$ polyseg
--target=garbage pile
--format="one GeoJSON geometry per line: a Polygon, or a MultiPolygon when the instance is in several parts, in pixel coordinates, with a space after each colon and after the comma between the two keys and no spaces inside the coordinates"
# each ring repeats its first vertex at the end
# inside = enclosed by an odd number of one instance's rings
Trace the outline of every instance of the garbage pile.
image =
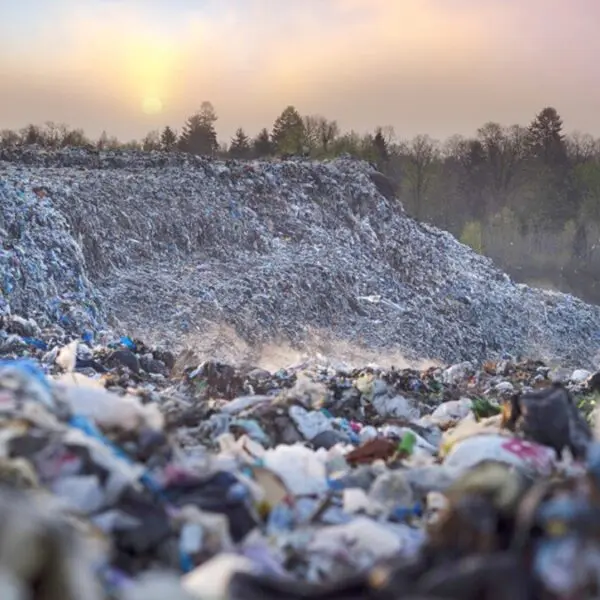
{"type": "Polygon", "coordinates": [[[35,343],[16,344],[36,324],[12,315],[1,323],[11,342],[0,351],[0,591],[3,598],[158,600],[162,599],[341,598],[407,599],[412,598],[597,598],[600,551],[600,450],[595,431],[600,372],[549,367],[541,361],[506,358],[478,364],[467,362],[424,370],[361,368],[308,361],[272,372],[213,361],[195,362],[190,352],[179,355],[126,336],[96,340],[50,338],[43,330],[35,343]]]}
{"type": "Polygon", "coordinates": [[[303,349],[314,334],[362,347],[403,352],[409,358],[426,358],[450,363],[499,357],[505,353],[559,360],[560,364],[595,368],[600,332],[600,310],[568,295],[540,291],[516,284],[484,258],[458,242],[449,234],[407,218],[383,176],[366,163],[343,158],[321,163],[302,160],[270,161],[219,161],[179,154],[20,149],[2,151],[0,166],[0,312],[33,317],[44,327],[57,322],[74,335],[112,328],[178,349],[202,336],[215,322],[227,326],[253,347],[279,339],[303,349]]]}
{"type": "Polygon", "coordinates": [[[68,224],[67,217],[55,207],[43,188],[32,188],[25,173],[20,168],[10,173],[0,169],[0,316],[14,312],[36,318],[41,325],[59,324],[63,329],[80,334],[87,330],[96,330],[105,319],[98,290],[88,279],[82,249],[68,224]]]}

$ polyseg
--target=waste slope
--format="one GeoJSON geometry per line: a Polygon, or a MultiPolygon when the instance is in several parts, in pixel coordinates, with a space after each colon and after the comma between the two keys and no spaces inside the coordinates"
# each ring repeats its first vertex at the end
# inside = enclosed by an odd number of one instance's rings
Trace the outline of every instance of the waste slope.
{"type": "Polygon", "coordinates": [[[70,227],[65,213],[60,209],[32,183],[29,171],[18,168],[5,169],[0,162],[0,317],[12,312],[37,318],[40,325],[47,326],[58,321],[65,329],[78,331],[97,328],[105,319],[98,290],[88,279],[82,247],[70,227]]]}
{"type": "Polygon", "coordinates": [[[600,310],[571,296],[519,286],[487,260],[445,232],[409,219],[368,164],[344,158],[325,163],[292,160],[277,162],[215,161],[182,155],[68,152],[3,155],[0,192],[3,247],[1,271],[12,280],[2,293],[15,312],[55,318],[55,296],[69,292],[95,319],[111,313],[129,331],[181,342],[191,335],[201,336],[210,323],[224,323],[253,345],[279,338],[298,343],[314,330],[370,348],[403,350],[407,356],[455,362],[509,353],[560,359],[562,364],[594,364],[600,334],[600,310]],[[95,292],[103,294],[103,306],[99,306],[95,292]]]}

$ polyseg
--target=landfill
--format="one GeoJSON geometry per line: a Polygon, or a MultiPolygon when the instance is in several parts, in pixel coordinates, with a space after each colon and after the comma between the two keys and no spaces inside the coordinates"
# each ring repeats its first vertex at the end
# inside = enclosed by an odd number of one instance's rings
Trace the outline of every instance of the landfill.
{"type": "MultiPolygon", "coordinates": [[[[341,340],[353,346],[403,354],[406,358],[438,360],[448,364],[513,355],[555,361],[566,366],[595,368],[600,338],[600,309],[571,296],[518,285],[489,261],[443,231],[409,218],[391,193],[385,177],[366,162],[344,158],[323,162],[293,159],[278,161],[220,161],[178,153],[95,152],[83,150],[45,151],[28,148],[0,150],[0,290],[0,310],[34,318],[42,327],[60,320],[64,328],[77,335],[110,327],[177,350],[193,344],[217,324],[234,332],[242,344],[255,348],[276,340],[302,350],[313,347],[315,340],[341,340]]],[[[212,348],[224,359],[250,360],[251,356],[227,356],[222,348],[212,348]]]]}
{"type": "MultiPolygon", "coordinates": [[[[371,165],[354,161],[220,162],[174,155],[70,151],[46,153],[36,150],[4,151],[0,165],[2,308],[0,312],[0,594],[3,599],[78,600],[426,599],[578,599],[600,597],[600,371],[596,363],[598,310],[572,297],[518,286],[487,262],[443,232],[416,223],[377,188],[371,165]],[[267,369],[251,349],[284,338],[303,350],[312,328],[378,352],[383,361],[358,364],[318,352],[300,352],[295,363],[267,369]],[[200,343],[211,322],[226,324],[250,348],[241,362],[206,356],[200,343]],[[410,364],[386,365],[398,348],[410,364]],[[233,197],[239,216],[227,212],[233,197]],[[458,289],[470,302],[455,300],[458,289]]],[[[226,356],[228,340],[220,338],[211,349],[226,356]]]]}

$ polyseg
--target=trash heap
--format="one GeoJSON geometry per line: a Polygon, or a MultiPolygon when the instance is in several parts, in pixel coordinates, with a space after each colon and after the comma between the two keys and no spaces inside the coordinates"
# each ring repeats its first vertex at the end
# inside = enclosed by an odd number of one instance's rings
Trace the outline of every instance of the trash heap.
{"type": "Polygon", "coordinates": [[[87,330],[97,329],[106,316],[102,312],[99,293],[87,277],[85,259],[81,247],[69,226],[66,216],[54,207],[51,201],[43,190],[31,187],[26,175],[18,168],[9,178],[0,166],[0,316],[14,312],[36,318],[41,325],[59,324],[62,328],[80,334],[87,330]]]}
{"type": "Polygon", "coordinates": [[[559,360],[560,364],[595,368],[599,342],[600,310],[568,295],[546,292],[515,284],[489,261],[461,244],[449,234],[407,218],[392,192],[390,182],[366,163],[343,158],[327,162],[301,161],[217,161],[180,154],[5,149],[0,156],[0,311],[35,318],[42,328],[58,322],[75,335],[111,327],[178,349],[201,337],[215,322],[228,327],[253,347],[279,339],[302,349],[316,337],[339,339],[356,346],[404,353],[407,358],[431,359],[451,363],[500,357],[505,353],[559,360]]]}
{"type": "Polygon", "coordinates": [[[16,343],[36,324],[13,315],[4,319],[5,343],[0,362],[0,589],[1,597],[76,600],[311,598],[329,599],[488,598],[597,598],[600,551],[600,446],[594,437],[600,372],[550,367],[539,361],[499,360],[426,369],[355,368],[310,361],[273,372],[212,361],[196,363],[192,353],[175,354],[128,337],[63,341],[39,331],[35,342],[16,343]]]}

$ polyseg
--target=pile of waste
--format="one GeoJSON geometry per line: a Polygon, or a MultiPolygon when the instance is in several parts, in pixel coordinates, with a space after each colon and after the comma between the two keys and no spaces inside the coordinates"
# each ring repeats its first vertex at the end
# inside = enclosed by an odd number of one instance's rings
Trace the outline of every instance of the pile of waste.
{"type": "Polygon", "coordinates": [[[148,341],[166,343],[173,348],[183,348],[216,323],[228,327],[253,348],[279,339],[302,350],[313,336],[343,340],[355,346],[403,352],[409,358],[425,358],[450,363],[499,357],[506,353],[558,361],[562,364],[595,368],[600,338],[600,310],[571,296],[532,289],[514,282],[485,259],[444,232],[408,218],[393,195],[393,185],[367,163],[343,158],[327,162],[299,160],[269,161],[218,161],[181,154],[5,149],[0,158],[0,313],[34,317],[42,328],[57,323],[72,334],[82,335],[112,327],[148,341]]]}
{"type": "Polygon", "coordinates": [[[553,368],[540,361],[505,359],[420,370],[336,365],[311,360],[272,372],[249,366],[242,369],[217,361],[197,362],[192,352],[177,354],[130,337],[68,338],[15,315],[3,318],[0,357],[0,588],[1,598],[78,599],[289,599],[529,598],[597,598],[600,568],[600,446],[595,435],[600,372],[553,368]]]}

